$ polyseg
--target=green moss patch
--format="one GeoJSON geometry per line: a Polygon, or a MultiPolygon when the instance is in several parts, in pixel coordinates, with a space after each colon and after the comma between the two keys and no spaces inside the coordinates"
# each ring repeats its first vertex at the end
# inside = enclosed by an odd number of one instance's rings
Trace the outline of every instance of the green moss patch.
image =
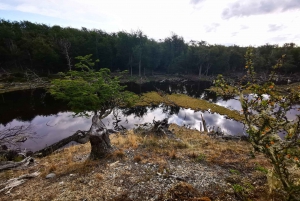
{"type": "Polygon", "coordinates": [[[243,116],[238,112],[234,110],[231,110],[221,106],[209,102],[205,100],[193,98],[183,94],[179,94],[163,95],[156,92],[150,92],[142,95],[137,102],[136,105],[137,106],[157,105],[161,103],[163,103],[167,105],[174,105],[185,108],[190,108],[194,110],[199,111],[197,110],[205,111],[209,109],[214,113],[218,113],[222,115],[225,115],[230,118],[238,121],[242,121],[243,120],[243,116]]]}

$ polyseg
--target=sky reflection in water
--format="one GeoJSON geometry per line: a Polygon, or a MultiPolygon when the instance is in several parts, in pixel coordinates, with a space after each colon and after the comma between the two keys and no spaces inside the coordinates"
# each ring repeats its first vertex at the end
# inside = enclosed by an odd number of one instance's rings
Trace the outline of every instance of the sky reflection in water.
{"type": "MultiPolygon", "coordinates": [[[[65,112],[69,109],[61,103],[53,99],[50,95],[44,94],[43,90],[35,90],[33,96],[29,93],[25,91],[8,93],[4,95],[3,102],[0,101],[1,105],[0,110],[1,114],[0,119],[0,130],[5,127],[11,127],[31,124],[32,130],[37,133],[36,138],[21,144],[21,148],[27,148],[33,151],[41,149],[75,133],[78,130],[88,130],[91,124],[91,118],[79,117],[73,117],[71,112],[65,112]]],[[[118,110],[122,121],[118,124],[128,129],[134,128],[136,124],[140,124],[153,121],[153,119],[160,120],[168,118],[169,123],[174,123],[181,126],[185,125],[190,128],[200,130],[201,114],[202,114],[209,128],[216,130],[218,127],[227,134],[236,135],[242,135],[244,132],[244,127],[242,123],[227,119],[223,116],[218,114],[213,114],[207,111],[203,112],[188,109],[176,108],[160,105],[162,106],[151,108],[123,109],[118,110]]],[[[184,93],[193,97],[209,100],[221,106],[234,110],[241,111],[241,105],[237,97],[226,100],[209,93],[203,89],[210,87],[209,84],[204,82],[196,82],[194,83],[148,83],[144,85],[138,85],[131,83],[127,84],[128,90],[132,91],[138,94],[159,89],[169,93],[184,93]]],[[[114,117],[111,113],[107,118],[103,119],[104,124],[109,128],[113,127],[114,117]]],[[[290,119],[294,119],[300,112],[296,110],[290,110],[286,116],[290,119]]]]}
{"type": "MultiPolygon", "coordinates": [[[[213,126],[217,127],[229,134],[243,134],[243,124],[226,118],[218,114],[212,114],[208,112],[196,112],[190,109],[180,109],[178,114],[169,114],[165,112],[163,106],[153,109],[147,108],[147,113],[140,117],[133,114],[126,116],[122,115],[122,110],[119,110],[120,116],[122,120],[119,124],[128,129],[134,128],[136,124],[140,124],[153,121],[153,119],[157,120],[161,120],[165,118],[169,118],[169,123],[174,123],[181,126],[185,125],[193,129],[200,130],[201,115],[202,113],[207,124],[211,129],[213,126]]],[[[88,130],[91,124],[91,118],[81,117],[73,117],[71,112],[61,112],[56,115],[44,116],[37,116],[30,122],[34,131],[37,133],[37,138],[27,141],[21,145],[22,148],[26,148],[35,151],[43,148],[48,145],[50,145],[68,136],[73,134],[78,130],[88,130]]],[[[111,114],[102,121],[109,128],[113,128],[114,116],[111,114]]],[[[8,126],[24,125],[23,121],[13,120],[8,126]]]]}

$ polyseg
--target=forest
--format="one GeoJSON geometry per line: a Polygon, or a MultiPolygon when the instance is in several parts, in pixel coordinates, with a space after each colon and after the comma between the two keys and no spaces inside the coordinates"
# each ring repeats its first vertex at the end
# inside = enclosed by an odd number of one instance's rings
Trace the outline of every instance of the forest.
{"type": "MultiPolygon", "coordinates": [[[[138,75],[140,76],[158,74],[173,74],[200,75],[232,74],[232,72],[241,72],[244,70],[245,62],[244,56],[247,48],[236,45],[228,46],[216,44],[209,44],[204,41],[186,41],[180,36],[173,33],[168,37],[164,39],[155,40],[149,37],[140,30],[128,32],[122,31],[115,33],[108,33],[99,29],[94,29],[90,30],[83,27],[79,29],[69,27],[51,26],[44,24],[39,24],[26,21],[12,21],[0,19],[0,71],[16,72],[22,72],[26,69],[30,69],[39,74],[45,76],[65,71],[72,70],[76,61],[75,57],[92,54],[92,60],[99,60],[94,67],[96,71],[102,68],[108,68],[113,72],[127,70],[130,75],[138,75]]],[[[287,43],[281,46],[274,44],[267,44],[260,46],[254,48],[255,58],[253,62],[257,68],[257,72],[269,73],[272,67],[281,55],[286,55],[284,63],[278,73],[287,75],[288,74],[300,72],[300,47],[293,43],[287,43]]]]}

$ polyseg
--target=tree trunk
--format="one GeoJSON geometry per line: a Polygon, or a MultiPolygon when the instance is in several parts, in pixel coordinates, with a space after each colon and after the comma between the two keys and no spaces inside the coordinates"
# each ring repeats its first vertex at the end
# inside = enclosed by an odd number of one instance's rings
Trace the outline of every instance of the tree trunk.
{"type": "Polygon", "coordinates": [[[102,158],[106,156],[110,153],[112,147],[111,146],[109,136],[109,131],[102,122],[99,117],[99,115],[95,114],[92,119],[92,123],[91,127],[89,131],[78,131],[74,134],[54,144],[36,152],[35,155],[44,157],[52,153],[56,150],[60,148],[73,141],[83,144],[89,141],[90,141],[91,147],[90,159],[95,159],[102,158]]]}
{"type": "Polygon", "coordinates": [[[71,44],[68,40],[64,39],[60,39],[59,42],[60,47],[61,45],[62,52],[65,56],[66,58],[69,71],[73,70],[72,69],[71,61],[71,57],[69,56],[69,52],[71,45],[71,44]]]}
{"type": "Polygon", "coordinates": [[[201,78],[202,70],[202,63],[199,68],[199,78],[201,78]]]}
{"type": "Polygon", "coordinates": [[[141,60],[139,60],[139,77],[141,77],[141,60]]]}
{"type": "Polygon", "coordinates": [[[132,64],[133,60],[132,62],[132,56],[130,56],[130,62],[129,60],[130,64],[130,70],[131,76],[131,78],[133,73],[132,72],[132,64]]]}
{"type": "Polygon", "coordinates": [[[95,114],[92,119],[92,125],[88,133],[89,133],[90,137],[91,150],[90,157],[91,159],[95,159],[102,158],[106,156],[110,153],[112,147],[111,147],[108,130],[107,130],[105,126],[99,118],[99,115],[95,114]]]}

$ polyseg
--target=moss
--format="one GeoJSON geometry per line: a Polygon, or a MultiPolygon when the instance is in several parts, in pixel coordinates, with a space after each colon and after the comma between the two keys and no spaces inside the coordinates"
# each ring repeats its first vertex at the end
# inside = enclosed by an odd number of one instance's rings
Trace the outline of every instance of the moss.
{"type": "Polygon", "coordinates": [[[183,94],[160,95],[159,93],[155,92],[150,92],[142,95],[138,101],[137,100],[136,106],[141,106],[154,105],[158,105],[161,103],[163,103],[167,105],[174,105],[185,108],[190,108],[194,110],[199,111],[197,110],[205,111],[209,109],[214,113],[218,113],[222,115],[226,115],[227,117],[238,121],[242,121],[243,120],[243,116],[236,111],[232,110],[226,108],[204,100],[193,98],[183,94]]]}
{"type": "Polygon", "coordinates": [[[144,93],[135,104],[135,106],[142,106],[159,105],[161,103],[166,103],[166,99],[164,98],[156,92],[147,92],[149,93],[144,93]]]}

